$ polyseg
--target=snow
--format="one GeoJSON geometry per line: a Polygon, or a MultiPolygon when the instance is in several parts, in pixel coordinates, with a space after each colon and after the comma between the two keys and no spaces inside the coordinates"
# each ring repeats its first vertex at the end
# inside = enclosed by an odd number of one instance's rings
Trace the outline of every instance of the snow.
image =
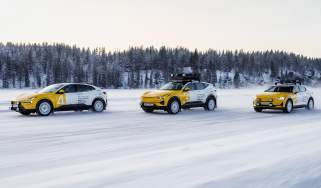
{"type": "Polygon", "coordinates": [[[171,115],[161,112],[150,114],[142,112],[139,107],[139,97],[145,90],[108,90],[109,100],[109,106],[107,111],[103,113],[81,112],[60,112],[48,117],[42,117],[34,116],[26,117],[14,112],[7,110],[9,99],[27,91],[13,89],[0,91],[0,187],[35,188],[49,187],[53,188],[122,187],[141,188],[188,187],[203,188],[224,187],[235,188],[286,187],[297,188],[302,187],[317,188],[321,187],[321,101],[319,97],[321,93],[321,89],[313,89],[316,100],[316,110],[310,111],[299,109],[290,114],[286,114],[276,111],[272,111],[261,113],[255,113],[252,108],[252,100],[255,94],[264,88],[241,89],[219,90],[219,108],[214,112],[207,112],[202,109],[186,110],[177,115],[171,115]]]}

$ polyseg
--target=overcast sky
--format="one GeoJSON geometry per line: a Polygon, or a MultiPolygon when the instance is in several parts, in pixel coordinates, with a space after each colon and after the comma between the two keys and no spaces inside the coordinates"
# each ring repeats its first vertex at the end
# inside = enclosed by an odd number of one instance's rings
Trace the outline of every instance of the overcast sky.
{"type": "Polygon", "coordinates": [[[192,0],[58,0],[0,0],[0,42],[10,41],[17,42],[60,42],[87,47],[104,46],[111,50],[118,49],[125,49],[131,46],[142,45],[146,46],[153,45],[157,47],[164,45],[171,47],[182,46],[192,49],[196,48],[203,50],[210,48],[215,49],[242,49],[246,51],[272,49],[284,50],[303,54],[308,56],[321,57],[321,1],[316,0],[192,0]]]}

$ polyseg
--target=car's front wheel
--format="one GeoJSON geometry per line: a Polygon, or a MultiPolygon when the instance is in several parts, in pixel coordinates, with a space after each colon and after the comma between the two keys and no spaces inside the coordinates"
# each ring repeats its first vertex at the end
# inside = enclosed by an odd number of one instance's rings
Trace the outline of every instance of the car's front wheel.
{"type": "Polygon", "coordinates": [[[293,104],[292,100],[288,100],[286,103],[285,107],[284,112],[289,113],[291,113],[293,109],[293,104]]]}
{"type": "Polygon", "coordinates": [[[94,112],[101,112],[105,109],[105,105],[106,105],[104,101],[100,99],[96,99],[93,103],[92,108],[94,112]]]}
{"type": "Polygon", "coordinates": [[[310,98],[306,107],[307,110],[313,110],[314,108],[314,100],[311,98],[310,98]]]}
{"type": "Polygon", "coordinates": [[[52,113],[53,109],[53,108],[50,101],[46,100],[43,100],[41,101],[37,104],[36,111],[38,115],[43,116],[48,116],[52,113]]]}
{"type": "Polygon", "coordinates": [[[179,101],[175,98],[171,99],[168,103],[168,110],[167,110],[169,114],[175,114],[179,113],[180,109],[181,111],[181,106],[179,101]]]}

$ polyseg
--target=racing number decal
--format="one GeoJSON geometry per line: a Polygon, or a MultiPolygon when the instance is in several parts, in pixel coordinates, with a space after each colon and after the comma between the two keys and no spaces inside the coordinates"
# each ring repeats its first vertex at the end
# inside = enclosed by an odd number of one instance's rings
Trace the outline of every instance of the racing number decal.
{"type": "Polygon", "coordinates": [[[66,96],[64,95],[60,95],[58,99],[58,100],[57,104],[61,106],[61,105],[65,105],[66,103],[66,96]]]}

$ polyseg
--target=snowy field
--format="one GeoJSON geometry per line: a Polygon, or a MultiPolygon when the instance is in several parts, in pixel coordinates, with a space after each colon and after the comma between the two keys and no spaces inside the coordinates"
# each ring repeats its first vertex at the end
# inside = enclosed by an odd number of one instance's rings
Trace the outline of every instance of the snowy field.
{"type": "Polygon", "coordinates": [[[321,89],[313,89],[316,100],[316,110],[310,112],[300,108],[289,115],[277,111],[273,112],[255,113],[252,108],[252,100],[255,94],[264,88],[259,89],[219,90],[219,108],[214,112],[207,112],[202,109],[186,110],[177,115],[169,115],[162,112],[151,114],[147,114],[139,109],[139,97],[144,90],[108,90],[109,98],[108,111],[99,114],[90,112],[60,112],[48,117],[41,117],[35,116],[25,117],[19,114],[8,110],[8,99],[26,91],[20,90],[0,90],[0,188],[101,188],[178,188],[182,187],[207,188],[321,188],[321,89]]]}

